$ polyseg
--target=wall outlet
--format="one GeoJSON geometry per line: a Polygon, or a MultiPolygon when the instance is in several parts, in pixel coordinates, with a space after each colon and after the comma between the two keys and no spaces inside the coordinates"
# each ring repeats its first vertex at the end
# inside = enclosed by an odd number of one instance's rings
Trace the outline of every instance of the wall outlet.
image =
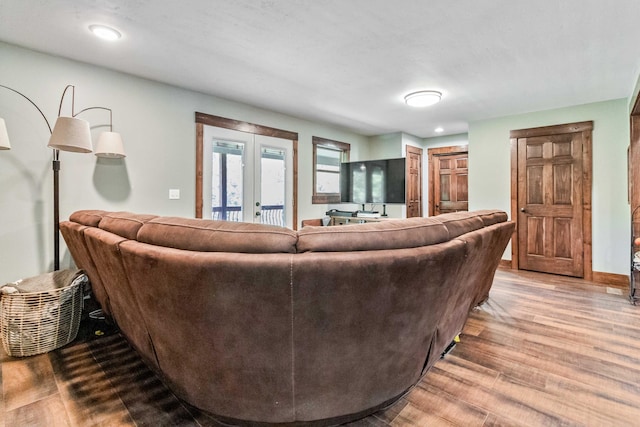
{"type": "Polygon", "coordinates": [[[169,189],[169,199],[172,200],[176,200],[180,199],[180,190],[178,189],[169,189]]]}

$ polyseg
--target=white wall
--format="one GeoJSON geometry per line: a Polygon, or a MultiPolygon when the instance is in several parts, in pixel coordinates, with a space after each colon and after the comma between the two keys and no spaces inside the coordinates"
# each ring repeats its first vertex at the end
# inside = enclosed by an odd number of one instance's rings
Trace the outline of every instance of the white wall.
{"type": "MultiPolygon", "coordinates": [[[[321,217],[327,209],[327,205],[312,205],[312,135],[351,143],[352,157],[368,154],[368,138],[326,125],[311,122],[112,71],[0,43],[0,84],[16,89],[32,99],[42,110],[53,127],[62,91],[67,84],[76,85],[76,111],[89,106],[105,106],[113,109],[114,130],[122,134],[127,155],[124,160],[98,159],[92,154],[62,153],[60,214],[64,221],[74,210],[85,209],[125,210],[134,212],[193,217],[195,209],[195,132],[194,113],[198,111],[299,133],[299,182],[298,219],[321,217]],[[181,200],[168,200],[169,188],[181,189],[181,200]]],[[[28,102],[10,91],[0,88],[0,117],[5,119],[12,144],[11,151],[0,151],[0,283],[49,271],[53,262],[53,242],[51,150],[45,148],[49,135],[45,122],[28,102]]],[[[104,111],[92,111],[81,115],[94,125],[106,123],[108,114],[104,111]]],[[[62,268],[68,267],[71,261],[63,242],[62,249],[63,257],[62,268]]],[[[62,115],[70,114],[70,97],[66,97],[62,115]]],[[[94,139],[105,128],[95,128],[94,139]]]]}
{"type": "Polygon", "coordinates": [[[352,160],[374,160],[388,158],[395,158],[403,156],[402,138],[403,134],[399,132],[396,133],[373,136],[369,138],[369,156],[365,159],[357,159],[352,156],[352,160]]]}
{"type": "MultiPolygon", "coordinates": [[[[593,188],[592,192],[593,250],[593,271],[621,274],[629,274],[629,206],[627,200],[627,148],[629,144],[628,99],[609,101],[469,123],[469,210],[497,208],[510,213],[510,143],[509,132],[513,130],[592,120],[594,121],[593,142],[593,188]]],[[[503,258],[511,260],[511,246],[505,252],[503,258]]]]}
{"type": "Polygon", "coordinates": [[[462,134],[458,134],[427,138],[423,140],[425,150],[427,149],[443,147],[464,145],[468,145],[468,136],[467,132],[462,134]]]}
{"type": "MultiPolygon", "coordinates": [[[[408,145],[420,148],[423,148],[424,144],[424,139],[415,136],[407,133],[402,133],[401,152],[400,156],[405,157],[406,155],[406,146],[408,145]]],[[[426,153],[423,154],[426,156],[426,153]]]]}

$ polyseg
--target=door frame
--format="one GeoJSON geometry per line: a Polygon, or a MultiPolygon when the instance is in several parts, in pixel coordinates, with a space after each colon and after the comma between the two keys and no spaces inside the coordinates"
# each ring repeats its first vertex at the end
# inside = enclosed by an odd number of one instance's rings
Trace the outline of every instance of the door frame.
{"type": "Polygon", "coordinates": [[[581,132],[583,141],[582,153],[583,183],[582,205],[583,225],[583,278],[588,281],[593,281],[592,258],[592,179],[593,175],[592,166],[592,141],[593,121],[579,122],[510,131],[511,159],[511,218],[516,224],[511,241],[512,256],[511,263],[511,269],[519,269],[518,214],[518,139],[522,138],[573,133],[581,132]]]}
{"type": "Polygon", "coordinates": [[[293,153],[293,207],[293,229],[296,230],[298,222],[298,133],[236,120],[199,112],[195,112],[196,132],[195,198],[195,218],[202,218],[203,200],[203,163],[204,125],[234,130],[249,133],[291,140],[293,153]]]}
{"type": "Polygon", "coordinates": [[[428,212],[429,216],[434,216],[435,212],[434,193],[435,177],[434,173],[435,167],[434,168],[436,158],[443,155],[468,153],[468,144],[464,145],[452,146],[431,148],[427,149],[428,157],[428,212]]]}

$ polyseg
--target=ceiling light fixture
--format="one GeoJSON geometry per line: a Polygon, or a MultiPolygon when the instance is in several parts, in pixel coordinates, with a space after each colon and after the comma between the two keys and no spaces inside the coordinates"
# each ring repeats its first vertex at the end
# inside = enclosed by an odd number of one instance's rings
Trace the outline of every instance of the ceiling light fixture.
{"type": "Polygon", "coordinates": [[[445,130],[441,127],[438,127],[434,129],[434,132],[439,133],[441,133],[445,130]]]}
{"type": "Polygon", "coordinates": [[[419,91],[411,93],[405,96],[404,99],[407,105],[415,107],[424,107],[432,105],[438,103],[442,97],[442,93],[437,91],[429,90],[424,91],[419,91]]]}
{"type": "Polygon", "coordinates": [[[102,25],[89,25],[89,29],[93,34],[102,39],[110,41],[114,41],[121,38],[121,33],[113,28],[102,25]]]}

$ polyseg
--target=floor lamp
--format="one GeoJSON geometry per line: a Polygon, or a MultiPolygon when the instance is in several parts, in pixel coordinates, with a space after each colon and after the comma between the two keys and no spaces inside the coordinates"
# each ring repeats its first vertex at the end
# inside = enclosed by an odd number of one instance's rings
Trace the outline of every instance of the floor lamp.
{"type": "MultiPolygon", "coordinates": [[[[1,85],[0,86],[21,96],[36,108],[44,120],[51,135],[47,146],[53,149],[53,160],[52,164],[53,178],[54,265],[54,270],[60,270],[60,243],[59,220],[59,174],[60,168],[59,151],[65,151],[85,153],[93,152],[92,148],[90,127],[87,121],[75,117],[88,110],[99,109],[108,111],[110,116],[109,125],[109,131],[101,134],[96,145],[95,155],[100,157],[121,158],[125,157],[121,135],[113,131],[112,118],[112,110],[105,107],[91,107],[75,112],[75,85],[66,85],[61,97],[57,120],[53,129],[43,112],[30,98],[18,91],[7,86],[1,85]],[[64,99],[68,89],[71,89],[71,116],[67,117],[61,116],[64,99]]],[[[7,150],[11,148],[5,121],[0,117],[0,150],[7,150]]]]}

